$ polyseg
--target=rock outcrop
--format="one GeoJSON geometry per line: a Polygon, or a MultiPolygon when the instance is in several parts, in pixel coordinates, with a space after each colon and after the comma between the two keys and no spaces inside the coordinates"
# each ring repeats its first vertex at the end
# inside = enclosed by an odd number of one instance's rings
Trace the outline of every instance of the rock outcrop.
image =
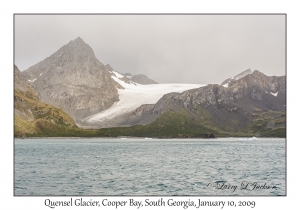
{"type": "Polygon", "coordinates": [[[146,75],[142,74],[132,75],[129,73],[125,73],[124,76],[125,76],[131,80],[136,83],[147,85],[148,84],[156,84],[158,83],[153,80],[147,77],[146,75]]]}

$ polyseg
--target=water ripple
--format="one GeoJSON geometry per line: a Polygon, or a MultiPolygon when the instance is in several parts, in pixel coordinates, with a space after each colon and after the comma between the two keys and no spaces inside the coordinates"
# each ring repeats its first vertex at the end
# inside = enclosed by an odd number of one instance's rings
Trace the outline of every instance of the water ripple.
{"type": "Polygon", "coordinates": [[[242,142],[235,139],[201,140],[159,140],[129,139],[125,140],[113,139],[30,139],[21,140],[15,139],[15,195],[285,195],[285,169],[285,139],[264,139],[257,141],[242,142]],[[208,187],[209,182],[215,186],[219,182],[224,182],[228,185],[235,185],[240,186],[242,182],[265,184],[275,186],[277,189],[243,190],[238,187],[235,191],[226,189],[221,189],[217,187],[208,187]]]}

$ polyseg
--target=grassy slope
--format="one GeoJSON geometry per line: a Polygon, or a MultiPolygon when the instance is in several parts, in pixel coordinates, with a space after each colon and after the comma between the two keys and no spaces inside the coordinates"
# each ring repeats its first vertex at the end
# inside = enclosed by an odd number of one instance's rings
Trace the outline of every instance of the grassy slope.
{"type": "Polygon", "coordinates": [[[282,118],[275,118],[273,113],[263,113],[264,115],[259,115],[254,117],[252,125],[240,131],[236,132],[229,128],[219,127],[213,125],[209,123],[208,119],[200,119],[192,118],[186,113],[184,111],[180,112],[173,112],[169,111],[166,112],[154,122],[144,126],[138,125],[129,127],[111,128],[106,128],[95,130],[91,130],[81,129],[74,126],[73,127],[65,126],[58,127],[48,122],[50,121],[35,121],[42,123],[38,126],[39,132],[26,135],[28,136],[45,137],[43,136],[60,137],[109,137],[128,136],[145,137],[168,138],[204,138],[206,133],[214,133],[215,137],[254,136],[252,135],[268,137],[285,137],[285,126],[281,124],[272,128],[266,128],[268,124],[275,122],[275,124],[279,122],[285,122],[285,115],[281,112],[282,118]],[[262,119],[267,116],[267,117],[271,118],[266,124],[262,119]]]}
{"type": "Polygon", "coordinates": [[[26,114],[30,119],[28,120],[16,114],[15,113],[14,120],[14,135],[18,137],[29,136],[48,136],[55,135],[59,133],[63,133],[69,130],[73,130],[78,128],[70,116],[60,109],[44,103],[39,100],[36,95],[31,93],[32,89],[28,91],[24,92],[20,90],[15,90],[14,95],[14,108],[19,111],[26,114]]]}
{"type": "Polygon", "coordinates": [[[254,117],[253,122],[251,126],[249,129],[253,131],[253,133],[257,134],[261,136],[270,137],[286,137],[286,113],[284,112],[271,111],[265,112],[261,110],[257,109],[254,113],[253,115],[254,117]]]}

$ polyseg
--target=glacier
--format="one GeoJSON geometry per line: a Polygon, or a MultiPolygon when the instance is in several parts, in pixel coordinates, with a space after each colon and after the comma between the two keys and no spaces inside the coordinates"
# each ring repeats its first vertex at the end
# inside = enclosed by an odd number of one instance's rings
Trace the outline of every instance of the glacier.
{"type": "Polygon", "coordinates": [[[144,85],[133,82],[127,83],[121,80],[125,76],[115,71],[111,71],[112,75],[111,77],[125,89],[118,89],[119,101],[115,102],[111,107],[103,111],[83,119],[82,121],[87,123],[102,122],[109,119],[128,113],[132,112],[139,107],[144,104],[154,104],[164,95],[168,93],[175,92],[182,92],[187,90],[201,87],[206,85],[202,84],[152,84],[144,85]]]}

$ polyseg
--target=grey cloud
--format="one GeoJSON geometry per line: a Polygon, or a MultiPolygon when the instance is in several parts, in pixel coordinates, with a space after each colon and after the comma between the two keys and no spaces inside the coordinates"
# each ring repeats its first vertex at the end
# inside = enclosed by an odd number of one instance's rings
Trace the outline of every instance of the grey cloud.
{"type": "Polygon", "coordinates": [[[133,74],[142,73],[160,83],[219,83],[228,77],[235,75],[248,68],[259,70],[268,75],[285,75],[285,15],[15,15],[15,63],[22,71],[44,59],[75,38],[80,37],[93,48],[97,58],[104,64],[109,64],[116,70],[123,73],[128,72],[133,74]]]}

